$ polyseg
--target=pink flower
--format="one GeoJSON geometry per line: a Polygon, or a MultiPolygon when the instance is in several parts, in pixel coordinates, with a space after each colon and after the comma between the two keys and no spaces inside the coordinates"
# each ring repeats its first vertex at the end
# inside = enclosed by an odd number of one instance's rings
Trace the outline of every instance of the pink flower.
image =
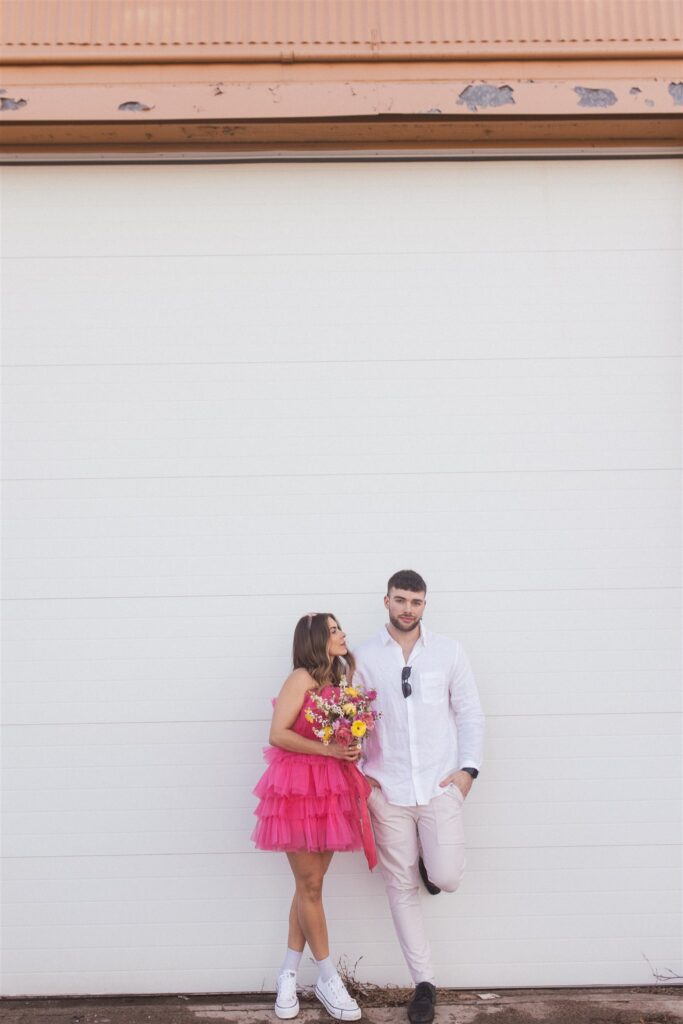
{"type": "Polygon", "coordinates": [[[377,691],[373,689],[374,690],[368,690],[365,695],[368,700],[372,701],[376,700],[377,696],[377,691]]]}
{"type": "Polygon", "coordinates": [[[335,734],[336,742],[341,745],[348,746],[352,741],[352,734],[348,724],[340,724],[340,725],[335,734]]]}

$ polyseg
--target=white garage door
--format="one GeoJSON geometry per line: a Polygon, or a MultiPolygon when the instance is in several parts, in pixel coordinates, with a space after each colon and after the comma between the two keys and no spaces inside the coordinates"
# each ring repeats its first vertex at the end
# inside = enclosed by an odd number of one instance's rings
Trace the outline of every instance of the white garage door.
{"type": "MultiPolygon", "coordinates": [[[[5,417],[4,994],[268,990],[282,955],[291,886],[284,856],[253,852],[248,838],[272,695],[286,673],[293,625],[310,608],[334,610],[355,642],[381,626],[384,581],[398,567],[415,567],[430,583],[428,624],[463,640],[475,666],[489,723],[487,763],[466,810],[470,870],[459,894],[424,902],[442,985],[487,986],[649,983],[654,971],[681,971],[679,506],[681,166],[673,161],[422,163],[14,168],[4,171],[5,417]]],[[[362,980],[407,982],[379,878],[366,872],[360,853],[335,858],[327,898],[334,956],[346,954],[362,980]]]]}

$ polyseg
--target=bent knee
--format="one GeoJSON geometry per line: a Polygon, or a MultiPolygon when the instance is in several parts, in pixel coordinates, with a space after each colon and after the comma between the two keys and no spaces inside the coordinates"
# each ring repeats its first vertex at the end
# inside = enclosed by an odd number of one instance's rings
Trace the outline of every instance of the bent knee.
{"type": "Polygon", "coordinates": [[[433,880],[435,885],[436,885],[443,891],[449,893],[455,892],[459,887],[462,881],[463,876],[462,874],[457,877],[450,877],[443,879],[439,879],[433,880]]]}
{"type": "Polygon", "coordinates": [[[451,867],[449,870],[441,872],[437,871],[433,874],[429,871],[429,879],[444,892],[451,893],[455,892],[459,887],[464,877],[465,871],[465,866],[463,862],[462,864],[455,867],[451,867]]]}

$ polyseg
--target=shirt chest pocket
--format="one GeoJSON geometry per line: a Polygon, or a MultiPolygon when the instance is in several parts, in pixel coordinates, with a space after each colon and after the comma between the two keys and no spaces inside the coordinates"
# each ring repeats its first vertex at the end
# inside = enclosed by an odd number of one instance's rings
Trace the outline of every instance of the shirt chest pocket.
{"type": "Polygon", "coordinates": [[[428,704],[437,704],[442,702],[446,696],[446,681],[445,674],[440,672],[427,672],[425,673],[420,673],[420,695],[423,703],[428,704]]]}

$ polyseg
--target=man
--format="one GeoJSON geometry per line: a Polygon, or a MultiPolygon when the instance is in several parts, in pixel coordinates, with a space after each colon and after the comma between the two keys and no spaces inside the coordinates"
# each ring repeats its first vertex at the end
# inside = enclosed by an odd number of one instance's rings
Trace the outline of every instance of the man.
{"type": "Polygon", "coordinates": [[[411,1024],[427,1024],[433,1020],[436,1000],[435,977],[420,904],[420,876],[430,894],[455,891],[463,875],[465,860],[462,809],[481,763],[484,721],[471,668],[459,642],[426,630],[421,622],[426,604],[426,585],[421,575],[406,569],[390,577],[384,602],[390,622],[356,650],[357,678],[366,688],[377,690],[376,709],[382,713],[365,744],[363,769],[373,788],[369,801],[379,859],[396,932],[416,988],[407,1010],[411,1024]]]}

